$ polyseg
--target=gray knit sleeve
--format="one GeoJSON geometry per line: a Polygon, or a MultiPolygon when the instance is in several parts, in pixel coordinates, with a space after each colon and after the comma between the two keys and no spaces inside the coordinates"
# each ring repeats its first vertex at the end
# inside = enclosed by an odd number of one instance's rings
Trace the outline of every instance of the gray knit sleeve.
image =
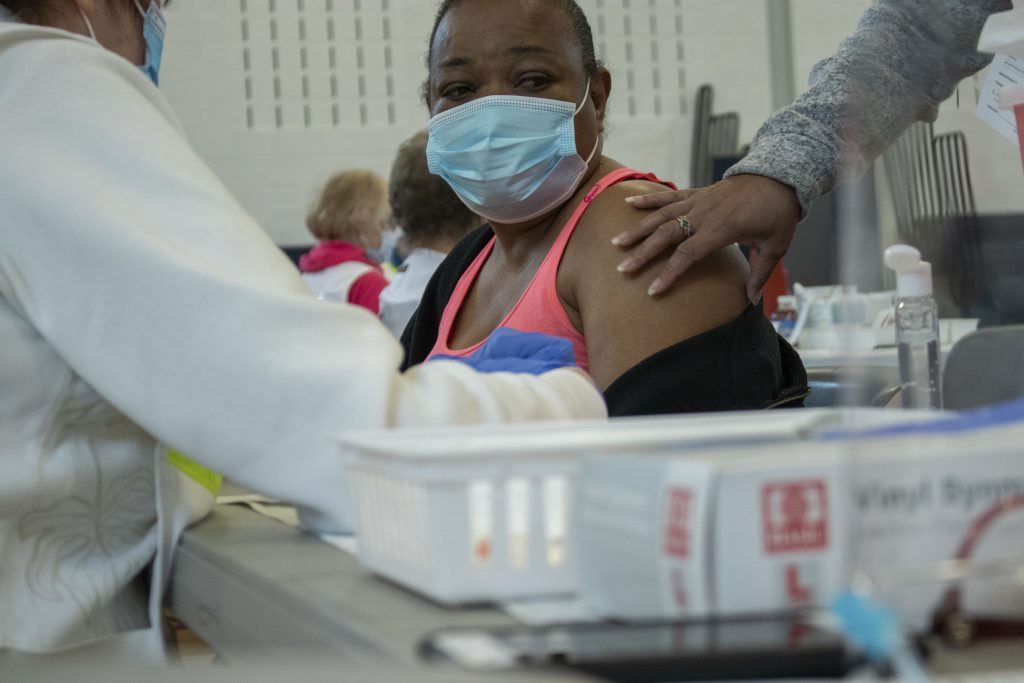
{"type": "Polygon", "coordinates": [[[842,43],[836,55],[818,64],[811,73],[811,89],[791,105],[774,114],[759,131],[746,158],[727,172],[727,176],[745,173],[764,175],[795,188],[804,216],[812,202],[832,190],[843,177],[858,176],[914,121],[935,121],[940,103],[949,97],[961,80],[979,71],[991,61],[991,56],[977,52],[977,43],[985,21],[992,13],[1012,9],[1012,0],[878,0],[863,17],[856,33],[842,43]]]}

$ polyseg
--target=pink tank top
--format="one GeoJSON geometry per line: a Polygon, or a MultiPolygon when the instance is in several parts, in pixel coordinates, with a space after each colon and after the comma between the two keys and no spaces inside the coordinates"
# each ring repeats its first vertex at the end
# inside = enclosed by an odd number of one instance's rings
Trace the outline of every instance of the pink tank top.
{"type": "MultiPolygon", "coordinates": [[[[578,366],[589,371],[588,355],[584,337],[571,322],[559,298],[556,286],[557,272],[565,250],[578,224],[594,199],[606,189],[625,180],[640,179],[652,181],[675,189],[675,185],[661,180],[654,175],[630,169],[619,169],[603,177],[591,189],[565,225],[520,299],[497,327],[526,332],[537,332],[568,339],[572,344],[578,366]]],[[[487,339],[464,349],[451,349],[448,345],[456,319],[472,286],[494,249],[496,238],[492,238],[460,278],[443,313],[436,342],[428,358],[439,355],[459,357],[470,356],[486,343],[487,339]]]]}

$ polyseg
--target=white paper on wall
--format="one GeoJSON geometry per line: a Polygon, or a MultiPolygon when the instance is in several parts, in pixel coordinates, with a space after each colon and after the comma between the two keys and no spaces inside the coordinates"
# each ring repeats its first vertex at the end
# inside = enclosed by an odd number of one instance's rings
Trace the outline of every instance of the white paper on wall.
{"type": "Polygon", "coordinates": [[[1019,140],[1016,116],[1012,109],[1003,109],[1000,99],[1000,93],[1007,88],[1024,87],[1024,59],[1007,55],[997,55],[991,66],[975,114],[1013,144],[1017,145],[1019,140]]]}
{"type": "Polygon", "coordinates": [[[983,29],[979,42],[979,50],[983,52],[1012,55],[1017,57],[1024,58],[1024,4],[1019,0],[1015,0],[1013,10],[997,13],[989,17],[983,29]]]}

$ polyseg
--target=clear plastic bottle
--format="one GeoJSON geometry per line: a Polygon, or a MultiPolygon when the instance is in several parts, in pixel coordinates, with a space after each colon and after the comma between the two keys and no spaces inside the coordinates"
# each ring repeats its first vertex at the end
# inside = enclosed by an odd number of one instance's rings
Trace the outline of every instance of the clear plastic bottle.
{"type": "Polygon", "coordinates": [[[771,317],[773,325],[778,333],[788,340],[792,337],[794,332],[799,315],[797,297],[788,295],[783,295],[778,297],[778,305],[771,317]]]}
{"type": "Polygon", "coordinates": [[[885,264],[897,273],[896,326],[896,340],[898,345],[902,403],[905,409],[942,409],[940,343],[937,305],[933,295],[931,271],[931,264],[922,261],[918,249],[904,245],[895,245],[885,251],[885,264]]]}

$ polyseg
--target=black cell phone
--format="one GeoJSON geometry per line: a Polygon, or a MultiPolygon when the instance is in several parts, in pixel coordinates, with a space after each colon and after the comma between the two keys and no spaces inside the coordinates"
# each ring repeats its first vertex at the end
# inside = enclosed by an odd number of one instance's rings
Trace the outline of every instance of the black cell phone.
{"type": "Polygon", "coordinates": [[[522,668],[570,668],[613,681],[644,683],[677,681],[800,678],[842,678],[858,663],[847,649],[841,636],[818,626],[802,615],[689,621],[669,623],[591,623],[541,627],[473,628],[444,629],[431,634],[420,644],[421,655],[428,659],[443,659],[472,670],[504,670],[522,668]]]}

